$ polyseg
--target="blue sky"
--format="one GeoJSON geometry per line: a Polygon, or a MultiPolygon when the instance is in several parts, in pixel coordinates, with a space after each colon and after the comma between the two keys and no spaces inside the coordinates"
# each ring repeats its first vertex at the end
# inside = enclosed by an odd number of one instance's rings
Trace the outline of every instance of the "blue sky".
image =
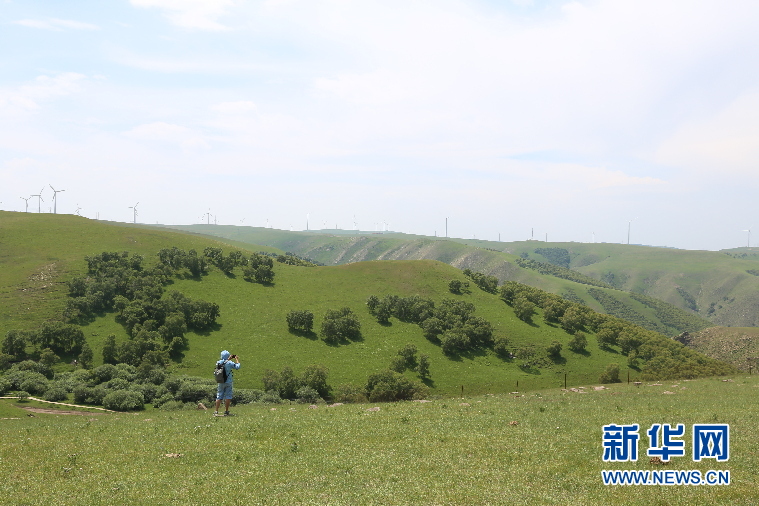
{"type": "MultiPolygon", "coordinates": [[[[759,184],[759,40],[757,2],[667,1],[458,1],[236,0],[5,1],[0,6],[0,210],[25,211],[25,198],[42,190],[42,211],[52,208],[52,186],[60,190],[58,212],[130,222],[137,201],[139,223],[197,224],[209,210],[218,223],[294,229],[333,227],[443,235],[447,216],[451,236],[506,241],[548,237],[548,241],[626,242],[629,225],[632,243],[708,250],[745,246],[752,226],[752,246],[759,245],[759,214],[754,200],[759,184]]],[[[37,198],[32,198],[28,210],[37,212],[37,198]]]]}

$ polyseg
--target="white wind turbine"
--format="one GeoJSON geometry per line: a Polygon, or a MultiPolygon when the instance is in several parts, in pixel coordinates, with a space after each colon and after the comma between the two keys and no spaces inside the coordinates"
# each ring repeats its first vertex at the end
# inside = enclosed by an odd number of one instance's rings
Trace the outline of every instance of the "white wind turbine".
{"type": "Polygon", "coordinates": [[[53,191],[54,193],[53,201],[54,205],[54,214],[57,214],[57,193],[65,191],[66,190],[56,190],[51,186],[53,185],[49,185],[53,191]]]}
{"type": "Polygon", "coordinates": [[[131,206],[128,208],[133,209],[133,223],[137,224],[136,223],[136,218],[138,213],[137,210],[137,206],[139,203],[139,202],[134,205],[135,206],[131,206]]]}

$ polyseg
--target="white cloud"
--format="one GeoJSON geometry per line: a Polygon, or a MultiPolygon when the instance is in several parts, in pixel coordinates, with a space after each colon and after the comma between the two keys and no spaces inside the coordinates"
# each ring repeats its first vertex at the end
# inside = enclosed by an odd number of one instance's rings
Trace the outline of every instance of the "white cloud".
{"type": "Polygon", "coordinates": [[[56,31],[61,31],[65,29],[82,30],[100,30],[99,26],[88,23],[71,20],[58,19],[54,18],[48,18],[44,19],[29,19],[17,20],[12,23],[32,28],[56,31]]]}
{"type": "Polygon", "coordinates": [[[218,22],[219,18],[226,14],[228,7],[234,4],[234,0],[130,0],[133,6],[145,8],[157,8],[163,10],[166,16],[173,24],[186,28],[214,31],[228,30],[228,27],[218,22]]]}
{"type": "Polygon", "coordinates": [[[256,111],[256,105],[251,101],[238,101],[234,102],[224,102],[216,104],[211,107],[211,110],[223,114],[242,114],[256,111]]]}
{"type": "Polygon", "coordinates": [[[76,93],[82,90],[82,82],[86,79],[84,75],[72,72],[67,72],[52,77],[45,75],[39,76],[29,83],[10,89],[0,89],[0,107],[13,106],[26,110],[35,110],[40,109],[39,102],[76,93]]]}
{"type": "Polygon", "coordinates": [[[685,123],[676,130],[673,135],[663,141],[657,152],[656,157],[659,162],[685,168],[692,168],[702,172],[713,172],[718,174],[733,173],[741,173],[755,175],[759,166],[759,91],[751,91],[742,95],[716,113],[705,118],[685,123]]]}
{"type": "Polygon", "coordinates": [[[164,122],[154,122],[152,123],[140,125],[126,132],[125,136],[139,140],[154,141],[180,145],[184,149],[208,149],[210,146],[203,136],[191,129],[183,126],[164,122]]]}

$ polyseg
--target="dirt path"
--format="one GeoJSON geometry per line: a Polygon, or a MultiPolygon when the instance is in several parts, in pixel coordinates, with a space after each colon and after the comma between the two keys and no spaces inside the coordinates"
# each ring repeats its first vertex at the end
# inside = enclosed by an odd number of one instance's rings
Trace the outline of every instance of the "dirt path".
{"type": "MultiPolygon", "coordinates": [[[[96,415],[101,413],[94,413],[90,411],[80,411],[51,409],[28,407],[23,407],[25,410],[39,413],[56,414],[69,414],[82,415],[87,414],[92,415],[96,415]]],[[[48,401],[33,397],[28,397],[29,400],[50,404],[92,410],[96,410],[111,413],[116,413],[116,412],[108,409],[96,407],[71,404],[67,403],[48,401]]],[[[0,399],[18,399],[18,396],[2,396],[0,399]]]]}

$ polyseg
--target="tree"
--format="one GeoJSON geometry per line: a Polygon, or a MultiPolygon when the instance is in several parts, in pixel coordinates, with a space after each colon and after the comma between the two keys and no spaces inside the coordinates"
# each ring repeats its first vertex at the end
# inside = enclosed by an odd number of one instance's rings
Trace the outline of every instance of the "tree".
{"type": "Polygon", "coordinates": [[[286,317],[289,330],[294,331],[311,332],[313,328],[313,320],[314,316],[312,312],[308,310],[299,311],[295,310],[289,312],[286,317]]]}
{"type": "Polygon", "coordinates": [[[419,362],[417,370],[421,379],[426,379],[430,377],[430,369],[429,371],[430,364],[429,359],[429,355],[425,354],[421,354],[419,358],[419,362]]]}
{"type": "Polygon", "coordinates": [[[457,279],[449,280],[448,288],[451,293],[456,294],[462,294],[464,289],[469,284],[457,279]]]}
{"type": "Polygon", "coordinates": [[[514,300],[513,305],[514,312],[517,317],[521,320],[528,323],[532,321],[532,317],[535,313],[535,305],[522,295],[518,295],[514,300]]]}
{"type": "Polygon", "coordinates": [[[608,364],[606,368],[599,378],[599,383],[616,383],[621,382],[619,376],[620,370],[619,365],[615,363],[610,363],[612,364],[608,364]]]}
{"type": "Polygon", "coordinates": [[[559,319],[562,328],[569,333],[574,333],[584,326],[584,313],[581,309],[571,306],[565,310],[563,314],[559,319]]]}
{"type": "Polygon", "coordinates": [[[23,360],[25,357],[25,352],[27,341],[26,332],[15,330],[9,330],[0,348],[3,353],[11,356],[16,360],[23,360]]]}
{"type": "Polygon", "coordinates": [[[51,349],[47,348],[42,350],[40,354],[40,358],[39,362],[47,366],[47,367],[51,367],[60,361],[60,357],[54,353],[51,349]]]}
{"type": "Polygon", "coordinates": [[[572,351],[578,353],[584,351],[587,345],[587,339],[584,333],[580,332],[576,332],[568,344],[568,348],[572,351]]]}
{"type": "Polygon", "coordinates": [[[321,332],[325,342],[334,344],[346,339],[354,340],[359,338],[361,334],[361,326],[359,320],[347,306],[338,310],[328,310],[325,315],[322,323],[321,332]]]}
{"type": "Polygon", "coordinates": [[[561,356],[560,355],[562,347],[561,343],[557,341],[553,341],[551,344],[546,347],[546,350],[549,356],[553,358],[557,358],[561,356]]]}
{"type": "Polygon", "coordinates": [[[103,348],[102,352],[103,364],[116,364],[117,360],[118,352],[116,342],[116,336],[112,334],[106,338],[103,348]]]}

